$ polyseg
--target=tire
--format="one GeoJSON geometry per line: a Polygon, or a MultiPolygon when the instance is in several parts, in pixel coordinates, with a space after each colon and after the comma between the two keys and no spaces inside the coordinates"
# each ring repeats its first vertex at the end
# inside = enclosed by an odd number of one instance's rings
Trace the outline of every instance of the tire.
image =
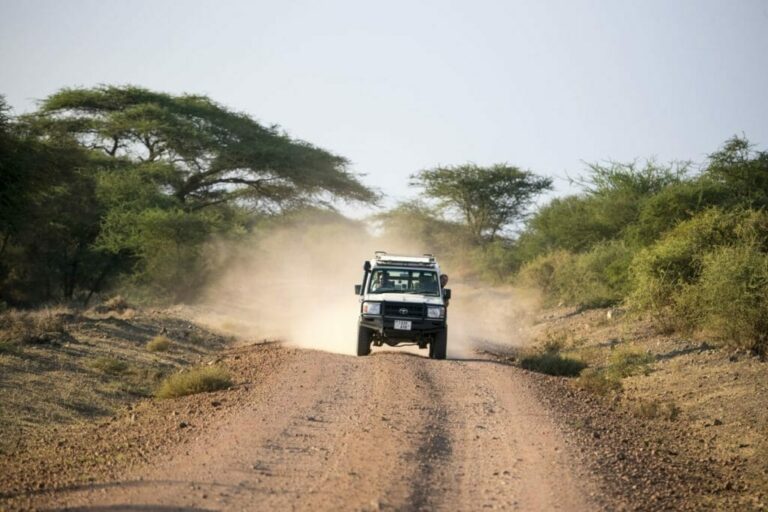
{"type": "Polygon", "coordinates": [[[430,358],[435,359],[442,360],[446,359],[447,347],[447,326],[446,329],[436,334],[435,338],[430,344],[430,358]]]}
{"type": "Polygon", "coordinates": [[[358,326],[357,356],[366,356],[370,354],[371,350],[371,331],[363,326],[358,326]]]}

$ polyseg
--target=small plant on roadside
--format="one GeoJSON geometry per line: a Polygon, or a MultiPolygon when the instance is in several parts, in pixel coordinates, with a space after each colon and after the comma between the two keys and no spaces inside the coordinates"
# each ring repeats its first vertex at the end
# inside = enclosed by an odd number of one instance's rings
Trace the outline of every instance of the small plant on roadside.
{"type": "Polygon", "coordinates": [[[621,380],[613,376],[607,375],[604,370],[596,369],[587,369],[581,373],[575,383],[577,387],[589,392],[604,396],[610,393],[619,392],[622,390],[622,385],[621,380]]]}
{"type": "Polygon", "coordinates": [[[651,370],[650,366],[654,362],[654,358],[652,354],[636,349],[626,348],[614,351],[611,355],[609,361],[609,365],[605,371],[612,377],[619,379],[641,374],[648,375],[651,370]]]}
{"type": "Polygon", "coordinates": [[[542,348],[544,352],[549,353],[558,353],[564,348],[566,344],[567,336],[565,333],[548,333],[546,339],[542,343],[542,348]]]}
{"type": "Polygon", "coordinates": [[[169,350],[171,343],[170,339],[163,335],[158,335],[148,342],[146,347],[148,351],[153,352],[164,352],[169,350]]]}
{"type": "Polygon", "coordinates": [[[587,367],[585,363],[576,359],[565,357],[557,353],[551,352],[544,353],[523,357],[520,362],[522,368],[528,370],[555,376],[578,376],[582,370],[587,367]]]}
{"type": "Polygon", "coordinates": [[[127,372],[128,368],[128,364],[124,361],[109,357],[98,357],[89,363],[89,366],[106,374],[113,375],[121,375],[127,372]]]}
{"type": "Polygon", "coordinates": [[[670,421],[675,421],[679,416],[681,410],[675,403],[670,401],[648,400],[642,400],[633,408],[633,412],[636,417],[648,419],[662,419],[670,421]]]}
{"type": "Polygon", "coordinates": [[[171,398],[205,392],[209,392],[228,388],[232,386],[232,380],[229,374],[224,368],[216,366],[210,367],[199,367],[171,375],[163,381],[156,393],[157,398],[171,398]]]}

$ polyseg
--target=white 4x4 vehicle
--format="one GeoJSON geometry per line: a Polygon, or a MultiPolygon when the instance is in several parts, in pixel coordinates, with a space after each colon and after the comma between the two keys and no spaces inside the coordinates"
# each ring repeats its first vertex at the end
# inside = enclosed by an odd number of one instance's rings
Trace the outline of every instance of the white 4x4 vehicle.
{"type": "Polygon", "coordinates": [[[360,312],[358,330],[357,356],[370,355],[372,345],[381,346],[385,343],[393,347],[403,343],[415,344],[422,349],[429,348],[429,358],[445,360],[447,347],[447,304],[451,295],[449,289],[443,289],[448,276],[443,276],[442,283],[439,267],[433,255],[415,256],[404,256],[390,255],[384,252],[376,252],[374,260],[364,262],[363,285],[355,285],[355,292],[360,298],[360,312]]]}

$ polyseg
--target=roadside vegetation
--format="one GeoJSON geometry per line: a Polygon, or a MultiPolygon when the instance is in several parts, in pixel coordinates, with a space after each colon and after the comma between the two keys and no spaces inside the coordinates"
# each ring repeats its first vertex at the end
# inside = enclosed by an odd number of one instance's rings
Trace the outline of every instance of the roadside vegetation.
{"type": "Polygon", "coordinates": [[[736,137],[726,142],[697,173],[688,166],[673,165],[661,166],[651,162],[639,168],[634,165],[593,166],[581,194],[554,200],[533,215],[516,243],[522,260],[515,281],[544,291],[546,303],[584,308],[618,305],[652,316],[662,331],[689,334],[701,333],[723,345],[765,356],[767,349],[765,320],[768,316],[768,218],[763,208],[768,204],[768,153],[755,151],[745,139],[736,137]]]}
{"type": "Polygon", "coordinates": [[[156,393],[157,398],[174,398],[198,393],[209,392],[225,389],[232,386],[232,380],[229,374],[224,368],[216,366],[198,367],[185,370],[167,377],[161,384],[156,393]]]}

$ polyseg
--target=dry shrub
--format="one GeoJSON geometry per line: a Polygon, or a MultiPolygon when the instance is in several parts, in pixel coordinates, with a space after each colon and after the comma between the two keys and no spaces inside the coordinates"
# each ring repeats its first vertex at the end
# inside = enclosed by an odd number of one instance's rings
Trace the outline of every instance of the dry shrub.
{"type": "Polygon", "coordinates": [[[605,370],[609,377],[620,379],[640,374],[647,375],[652,371],[650,366],[655,360],[652,354],[638,349],[628,348],[623,348],[613,351],[609,359],[609,365],[605,370]]]}
{"type": "Polygon", "coordinates": [[[641,400],[633,409],[633,414],[637,417],[648,419],[662,419],[670,421],[675,421],[679,416],[681,410],[673,401],[645,400],[641,400]]]}
{"type": "Polygon", "coordinates": [[[121,312],[129,308],[129,305],[126,299],[120,295],[118,295],[111,298],[104,302],[104,306],[109,310],[114,311],[121,312]]]}
{"type": "Polygon", "coordinates": [[[169,350],[171,343],[170,339],[163,335],[158,335],[148,342],[146,347],[148,351],[153,352],[164,352],[169,350]]]}
{"type": "Polygon", "coordinates": [[[0,340],[8,344],[39,344],[50,343],[62,337],[66,332],[64,319],[72,314],[68,310],[60,308],[48,308],[38,311],[25,311],[11,310],[0,314],[0,340]]]}
{"type": "Polygon", "coordinates": [[[224,368],[216,366],[199,367],[171,375],[163,381],[156,393],[157,398],[171,398],[184,396],[198,393],[215,391],[228,388],[232,386],[232,381],[230,375],[224,368]]]}
{"type": "Polygon", "coordinates": [[[620,392],[622,389],[622,381],[614,376],[607,375],[605,371],[598,369],[587,369],[581,373],[579,377],[575,382],[578,387],[587,391],[600,395],[606,395],[613,392],[620,392]]]}
{"type": "Polygon", "coordinates": [[[544,353],[523,357],[520,362],[521,367],[528,370],[555,376],[578,376],[583,369],[586,368],[586,364],[579,360],[566,357],[554,352],[546,352],[544,353]]]}

